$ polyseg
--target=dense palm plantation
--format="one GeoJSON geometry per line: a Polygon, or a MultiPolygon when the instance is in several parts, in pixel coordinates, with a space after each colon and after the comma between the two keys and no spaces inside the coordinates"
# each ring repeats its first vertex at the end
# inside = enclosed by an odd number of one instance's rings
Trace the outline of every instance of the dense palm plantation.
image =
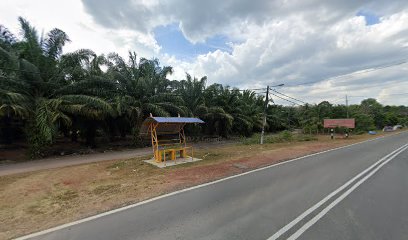
{"type": "MultiPolygon", "coordinates": [[[[194,116],[202,118],[207,124],[188,128],[192,135],[224,136],[248,136],[261,130],[264,104],[264,97],[252,91],[243,91],[218,84],[208,86],[206,77],[198,79],[187,74],[184,80],[172,81],[167,78],[173,72],[170,66],[161,67],[157,59],[151,60],[137,57],[135,53],[130,52],[127,60],[117,54],[99,55],[88,49],[81,49],[71,53],[63,54],[63,47],[70,40],[66,33],[59,29],[54,29],[40,37],[38,31],[23,18],[19,18],[21,33],[18,37],[0,25],[0,132],[1,143],[10,144],[15,140],[28,142],[30,156],[35,157],[41,156],[46,148],[52,146],[56,138],[63,138],[67,141],[78,141],[91,147],[96,146],[98,137],[107,137],[110,141],[132,135],[135,145],[140,143],[138,131],[143,120],[151,114],[155,116],[194,116]]],[[[267,131],[273,131],[298,128],[311,133],[321,132],[323,118],[345,118],[347,109],[342,105],[334,105],[324,101],[319,104],[290,107],[269,105],[267,109],[267,131]]],[[[373,99],[366,99],[359,105],[350,105],[348,111],[351,117],[356,117],[358,132],[382,127],[386,125],[407,124],[408,108],[404,106],[383,106],[373,99]]]]}

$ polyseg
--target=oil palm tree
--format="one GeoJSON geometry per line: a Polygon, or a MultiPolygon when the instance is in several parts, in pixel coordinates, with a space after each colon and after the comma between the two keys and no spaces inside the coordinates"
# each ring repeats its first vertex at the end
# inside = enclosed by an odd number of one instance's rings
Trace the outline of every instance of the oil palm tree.
{"type": "Polygon", "coordinates": [[[128,128],[133,130],[136,139],[138,139],[138,130],[144,118],[151,114],[155,116],[169,116],[186,115],[186,109],[182,98],[173,92],[170,86],[170,82],[166,77],[173,72],[171,67],[160,67],[158,60],[150,60],[142,58],[138,62],[135,53],[129,53],[129,60],[127,62],[117,54],[113,53],[108,55],[108,69],[107,73],[112,80],[117,83],[117,94],[114,99],[112,104],[117,113],[117,119],[127,122],[128,128]]]}
{"type": "Polygon", "coordinates": [[[77,115],[81,115],[88,118],[96,118],[114,113],[109,103],[98,97],[79,93],[75,89],[80,90],[82,86],[69,86],[63,71],[59,70],[58,66],[62,51],[63,46],[70,41],[66,33],[58,29],[53,29],[47,34],[45,38],[39,38],[37,31],[28,21],[20,17],[19,20],[22,33],[21,39],[7,42],[4,41],[0,49],[0,61],[3,79],[8,81],[2,81],[3,84],[8,86],[8,93],[1,98],[1,105],[9,106],[8,109],[14,109],[15,116],[23,117],[26,114],[26,133],[30,146],[32,156],[39,156],[44,148],[52,143],[58,130],[59,125],[71,126],[71,119],[68,114],[77,115]],[[18,101],[20,105],[12,105],[10,100],[18,101]],[[5,96],[9,96],[8,101],[5,96]],[[70,87],[69,91],[66,89],[70,87]]]}
{"type": "Polygon", "coordinates": [[[198,116],[202,114],[203,108],[205,108],[205,98],[204,93],[206,86],[207,77],[203,76],[200,80],[195,77],[193,79],[190,74],[186,73],[186,79],[177,82],[174,87],[176,89],[175,91],[184,101],[187,108],[188,114],[190,116],[198,116]]]}

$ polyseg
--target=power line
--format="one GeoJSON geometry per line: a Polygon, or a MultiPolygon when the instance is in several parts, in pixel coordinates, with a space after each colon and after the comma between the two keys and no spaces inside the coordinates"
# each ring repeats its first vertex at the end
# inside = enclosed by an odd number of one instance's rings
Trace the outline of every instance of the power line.
{"type": "Polygon", "coordinates": [[[282,83],[280,84],[278,84],[273,86],[269,86],[269,85],[265,88],[249,89],[239,89],[235,88],[235,90],[242,91],[256,91],[263,90],[267,92],[262,92],[264,93],[268,92],[267,89],[268,91],[268,87],[271,91],[272,89],[270,88],[275,87],[280,87],[285,85],[282,83]]]}
{"type": "Polygon", "coordinates": [[[269,93],[273,95],[274,95],[274,96],[286,101],[296,105],[302,106],[301,105],[297,103],[292,101],[279,96],[273,93],[269,93]]]}
{"type": "MultiPolygon", "coordinates": [[[[385,96],[391,96],[404,95],[408,95],[408,92],[404,93],[398,93],[382,94],[380,92],[380,95],[385,96]]],[[[375,97],[365,96],[349,96],[347,97],[356,98],[373,98],[375,97]]]]}
{"type": "Polygon", "coordinates": [[[368,96],[350,96],[350,95],[347,97],[356,98],[363,98],[368,96]]]}
{"type": "Polygon", "coordinates": [[[289,96],[275,90],[276,89],[270,89],[273,91],[288,98],[289,98],[302,103],[307,104],[307,103],[303,101],[289,96]]]}
{"type": "MultiPolygon", "coordinates": [[[[372,68],[362,70],[347,74],[337,76],[329,78],[322,80],[315,81],[294,85],[284,85],[288,87],[292,87],[311,84],[343,77],[370,72],[395,66],[401,65],[407,63],[408,63],[408,60],[404,60],[402,61],[372,68]]],[[[0,67],[0,69],[4,70],[8,70],[29,73],[42,75],[40,72],[36,72],[18,69],[9,68],[5,67],[0,67]]],[[[294,100],[302,103],[309,104],[303,101],[292,97],[277,91],[274,89],[269,89],[281,95],[294,100]]],[[[255,91],[266,90],[266,88],[257,88],[253,89],[231,89],[231,91],[235,90],[236,91],[255,91]]],[[[397,93],[393,94],[381,94],[384,96],[389,96],[408,95],[408,93],[397,93]]],[[[279,98],[294,104],[301,105],[294,102],[281,97],[271,93],[273,95],[279,98]]],[[[0,75],[0,78],[6,79],[15,80],[15,78],[6,77],[0,75]]],[[[366,96],[350,96],[348,97],[365,98],[371,98],[366,96]]],[[[52,84],[57,84],[52,82],[47,81],[43,83],[52,84]]],[[[104,90],[110,92],[117,92],[114,90],[104,90]]],[[[83,80],[86,78],[78,78],[75,80],[83,80]]],[[[31,80],[26,79],[26,80],[36,82],[36,80],[31,80]]],[[[337,100],[333,101],[337,103],[337,100]]],[[[255,92],[257,94],[261,94],[256,92],[255,92]]]]}
{"type": "Polygon", "coordinates": [[[402,93],[388,94],[381,94],[384,95],[388,96],[399,95],[408,95],[408,91],[407,93],[402,93]]]}
{"type": "Polygon", "coordinates": [[[400,65],[407,63],[408,63],[408,60],[401,60],[401,61],[388,64],[381,66],[374,67],[370,68],[366,68],[361,70],[355,71],[351,73],[340,75],[324,79],[320,80],[302,83],[298,84],[290,85],[285,85],[288,87],[293,87],[305,85],[308,85],[321,82],[345,77],[350,76],[367,73],[383,69],[400,65]]]}
{"type": "Polygon", "coordinates": [[[240,91],[253,91],[266,90],[266,88],[251,89],[239,89],[235,88],[231,90],[240,91]]]}

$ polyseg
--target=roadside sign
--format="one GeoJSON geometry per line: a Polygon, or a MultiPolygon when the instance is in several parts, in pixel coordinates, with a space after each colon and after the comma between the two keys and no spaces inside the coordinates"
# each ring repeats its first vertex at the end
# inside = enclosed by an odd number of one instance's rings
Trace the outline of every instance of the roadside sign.
{"type": "Polygon", "coordinates": [[[349,118],[351,119],[324,119],[324,128],[331,128],[342,127],[351,128],[355,128],[355,119],[353,118],[349,118]]]}

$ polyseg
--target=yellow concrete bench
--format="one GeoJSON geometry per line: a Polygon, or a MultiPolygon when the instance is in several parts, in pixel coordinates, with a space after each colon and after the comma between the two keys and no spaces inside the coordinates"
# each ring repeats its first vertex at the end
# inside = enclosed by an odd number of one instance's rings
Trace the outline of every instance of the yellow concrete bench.
{"type": "Polygon", "coordinates": [[[163,147],[161,150],[159,147],[157,159],[159,163],[160,162],[166,161],[166,154],[169,153],[170,157],[169,161],[170,160],[176,160],[176,153],[179,152],[179,156],[182,158],[186,158],[187,156],[187,148],[191,148],[192,150],[192,147],[188,146],[189,147],[175,146],[173,147],[167,147],[169,148],[163,147]]]}

